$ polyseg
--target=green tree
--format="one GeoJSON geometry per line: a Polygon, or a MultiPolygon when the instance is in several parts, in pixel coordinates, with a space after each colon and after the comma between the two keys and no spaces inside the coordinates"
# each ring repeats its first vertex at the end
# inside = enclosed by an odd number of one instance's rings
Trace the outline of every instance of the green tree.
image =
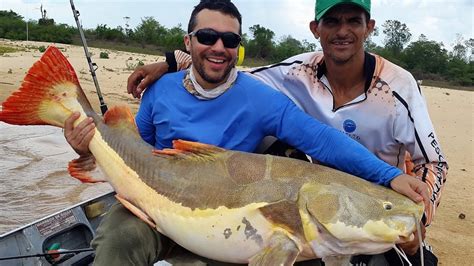
{"type": "Polygon", "coordinates": [[[447,74],[446,79],[462,86],[474,86],[474,62],[471,61],[468,65],[465,61],[456,58],[451,58],[447,65],[447,74]]]}
{"type": "Polygon", "coordinates": [[[469,44],[470,43],[465,43],[461,34],[457,34],[456,39],[456,41],[452,51],[451,55],[453,58],[461,60],[467,62],[469,61],[467,53],[469,49],[468,48],[465,44],[469,44]]]}
{"type": "Polygon", "coordinates": [[[30,21],[29,24],[30,25],[29,30],[29,39],[32,40],[37,41],[54,42],[71,44],[73,40],[73,36],[77,33],[76,29],[66,24],[61,24],[57,25],[53,24],[43,25],[38,24],[36,21],[30,21]]]}
{"type": "Polygon", "coordinates": [[[23,17],[12,11],[8,11],[0,10],[0,38],[12,39],[21,40],[26,40],[26,23],[23,19],[23,17]]]}
{"type": "Polygon", "coordinates": [[[290,35],[286,35],[288,36],[283,36],[279,43],[276,45],[271,57],[273,62],[277,62],[281,61],[298,54],[313,51],[316,49],[316,44],[310,43],[306,40],[304,40],[301,42],[290,35]]]}
{"type": "Polygon", "coordinates": [[[467,49],[463,44],[459,43],[453,47],[452,56],[453,57],[460,60],[465,61],[467,61],[466,55],[467,51],[467,49]]]}
{"type": "Polygon", "coordinates": [[[317,47],[318,47],[316,43],[314,42],[309,42],[308,40],[304,39],[302,42],[303,48],[305,53],[306,52],[311,52],[316,51],[317,47]]]}
{"type": "Polygon", "coordinates": [[[123,41],[125,38],[124,32],[122,27],[118,26],[118,27],[114,29],[110,28],[105,24],[99,24],[96,28],[95,30],[96,38],[100,40],[115,41],[123,41]]]}
{"type": "Polygon", "coordinates": [[[379,32],[378,27],[375,27],[373,32],[369,35],[364,44],[364,48],[366,51],[370,51],[372,52],[376,50],[378,46],[377,45],[374,41],[373,43],[372,37],[375,37],[379,35],[379,32]]]}
{"type": "Polygon", "coordinates": [[[14,20],[18,20],[22,21],[23,19],[24,18],[15,12],[11,10],[9,11],[4,10],[0,10],[0,18],[5,18],[14,20]]]}
{"type": "Polygon", "coordinates": [[[183,39],[186,33],[187,32],[182,29],[182,24],[178,24],[178,25],[166,31],[166,35],[165,33],[162,43],[162,44],[165,50],[171,51],[172,50],[183,49],[185,48],[183,39]]]}
{"type": "Polygon", "coordinates": [[[303,52],[304,48],[301,42],[298,40],[289,35],[285,36],[283,36],[279,43],[275,46],[274,52],[272,56],[273,61],[281,61],[292,56],[303,52]]]}
{"type": "Polygon", "coordinates": [[[474,86],[474,62],[471,61],[472,55],[468,55],[469,49],[472,54],[472,45],[474,41],[471,39],[465,42],[459,33],[456,38],[456,41],[452,51],[449,55],[449,62],[448,62],[446,79],[450,81],[458,84],[464,86],[474,86]]]}
{"type": "Polygon", "coordinates": [[[471,38],[465,42],[465,44],[468,50],[468,56],[469,54],[468,58],[469,62],[473,62],[474,60],[474,39],[472,38],[471,38]]]}
{"type": "Polygon", "coordinates": [[[159,22],[152,17],[146,17],[142,18],[141,22],[134,31],[135,40],[142,44],[143,48],[147,44],[151,44],[160,45],[163,37],[166,33],[166,28],[162,26],[159,22]]]}
{"type": "Polygon", "coordinates": [[[273,40],[275,33],[269,29],[268,29],[257,24],[250,27],[249,30],[252,34],[253,38],[249,40],[247,47],[247,52],[248,56],[253,57],[265,59],[269,59],[273,52],[275,47],[274,41],[273,40]]]}
{"type": "Polygon", "coordinates": [[[248,43],[249,45],[249,40],[250,40],[248,35],[247,33],[243,33],[241,36],[242,39],[241,40],[242,44],[247,48],[248,43]]]}
{"type": "Polygon", "coordinates": [[[426,78],[428,74],[441,74],[445,71],[448,58],[447,50],[443,48],[442,43],[437,43],[437,42],[428,40],[425,35],[421,34],[417,42],[412,42],[403,52],[403,58],[408,70],[412,72],[416,78],[422,79],[426,78]]]}
{"type": "Polygon", "coordinates": [[[385,34],[384,45],[385,43],[385,49],[388,49],[393,55],[397,56],[400,54],[404,47],[409,41],[412,35],[411,34],[408,27],[403,23],[399,21],[395,20],[388,20],[382,25],[383,29],[383,33],[385,34]]]}

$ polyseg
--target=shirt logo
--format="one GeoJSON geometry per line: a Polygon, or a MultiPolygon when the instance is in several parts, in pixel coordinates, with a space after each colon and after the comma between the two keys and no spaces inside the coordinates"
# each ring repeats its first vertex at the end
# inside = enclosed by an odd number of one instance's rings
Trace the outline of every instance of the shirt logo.
{"type": "Polygon", "coordinates": [[[354,132],[355,131],[357,127],[355,122],[352,120],[348,119],[343,122],[343,127],[345,131],[345,132],[350,133],[354,132]]]}

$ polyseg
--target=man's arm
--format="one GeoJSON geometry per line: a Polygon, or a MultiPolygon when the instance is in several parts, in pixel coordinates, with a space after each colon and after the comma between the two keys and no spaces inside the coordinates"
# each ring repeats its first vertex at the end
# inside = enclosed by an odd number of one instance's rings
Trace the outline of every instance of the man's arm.
{"type": "Polygon", "coordinates": [[[425,216],[426,220],[424,221],[425,225],[430,225],[434,218],[436,210],[440,203],[441,197],[442,192],[444,188],[444,183],[446,182],[446,178],[448,167],[446,162],[438,162],[422,163],[415,166],[414,171],[415,176],[427,184],[429,189],[430,197],[430,203],[428,207],[425,211],[425,216]]]}
{"type": "Polygon", "coordinates": [[[262,124],[266,126],[266,134],[275,136],[285,142],[306,153],[320,162],[343,171],[363,178],[369,181],[391,187],[396,191],[409,197],[416,202],[424,201],[427,205],[428,195],[426,185],[422,182],[407,175],[403,175],[399,169],[386,163],[379,159],[362,145],[339,131],[318,121],[302,111],[284,95],[273,90],[267,89],[266,92],[271,91],[271,95],[255,95],[256,98],[271,97],[270,104],[266,104],[262,111],[264,114],[262,124]]]}
{"type": "Polygon", "coordinates": [[[427,109],[426,103],[421,91],[417,86],[416,81],[413,79],[409,85],[413,86],[394,95],[399,103],[398,114],[394,131],[397,141],[405,145],[407,152],[410,154],[413,165],[412,169],[407,169],[407,173],[416,177],[424,182],[428,185],[430,196],[429,206],[425,210],[424,224],[429,225],[432,221],[434,217],[436,209],[440,202],[442,192],[446,178],[448,168],[448,164],[442,151],[427,109]]]}
{"type": "MultiPolygon", "coordinates": [[[[420,89],[413,78],[409,77],[408,87],[398,93],[394,92],[394,96],[398,101],[397,117],[394,128],[394,137],[405,146],[406,151],[405,163],[406,173],[424,182],[427,186],[429,199],[428,203],[425,207],[424,215],[422,221],[421,230],[422,240],[425,236],[425,226],[428,226],[434,218],[435,211],[440,202],[441,195],[446,177],[448,166],[440,147],[429,115],[425,101],[420,89]]],[[[418,251],[419,247],[419,242],[417,234],[415,234],[415,240],[399,245],[407,254],[412,255],[418,251]]]]}
{"type": "Polygon", "coordinates": [[[183,51],[177,50],[171,53],[166,53],[166,62],[160,62],[147,65],[137,68],[129,77],[127,81],[127,92],[132,95],[136,98],[140,98],[143,91],[162,76],[167,73],[175,72],[179,70],[185,69],[189,67],[191,63],[191,56],[183,51]]]}
{"type": "Polygon", "coordinates": [[[168,64],[165,62],[158,62],[160,63],[155,63],[143,66],[136,69],[129,77],[127,81],[127,92],[133,95],[134,99],[135,98],[141,99],[141,95],[144,90],[168,71],[168,64]]]}

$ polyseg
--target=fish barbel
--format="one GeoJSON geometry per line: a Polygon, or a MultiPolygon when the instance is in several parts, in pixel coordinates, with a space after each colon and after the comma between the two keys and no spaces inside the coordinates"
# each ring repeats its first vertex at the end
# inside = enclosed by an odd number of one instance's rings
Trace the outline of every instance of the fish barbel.
{"type": "Polygon", "coordinates": [[[298,260],[381,253],[391,248],[396,244],[409,240],[423,212],[423,206],[389,189],[331,168],[294,159],[226,150],[215,146],[175,139],[173,148],[158,151],[141,139],[129,108],[125,106],[112,107],[103,118],[95,113],[81,88],[74,70],[63,54],[52,45],[28,72],[19,90],[13,93],[2,105],[0,121],[17,125],[50,125],[63,127],[65,120],[75,111],[82,113],[76,124],[88,116],[94,119],[96,130],[89,148],[105,175],[102,179],[95,177],[79,159],[71,161],[68,168],[71,175],[83,182],[109,182],[116,192],[121,203],[144,221],[185,248],[199,255],[218,261],[259,265],[292,264],[298,260]]]}

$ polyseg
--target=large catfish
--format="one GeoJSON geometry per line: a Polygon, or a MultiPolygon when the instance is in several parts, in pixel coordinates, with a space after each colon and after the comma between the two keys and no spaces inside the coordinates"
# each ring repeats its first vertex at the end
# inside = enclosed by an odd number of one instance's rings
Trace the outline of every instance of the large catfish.
{"type": "Polygon", "coordinates": [[[74,70],[62,53],[56,47],[49,47],[39,61],[34,64],[27,74],[19,90],[13,93],[2,105],[0,121],[18,125],[50,125],[62,127],[66,119],[75,111],[80,111],[81,117],[77,123],[89,116],[95,120],[96,131],[89,147],[106,176],[103,180],[94,179],[85,163],[75,160],[68,165],[70,174],[84,182],[107,181],[112,185],[121,203],[143,220],[180,245],[199,255],[219,261],[260,265],[292,264],[296,261],[319,257],[326,259],[357,254],[371,254],[384,252],[396,244],[409,240],[423,212],[423,206],[389,189],[330,168],[293,159],[226,150],[206,144],[177,140],[173,142],[173,149],[158,151],[141,139],[128,107],[116,107],[109,110],[103,118],[95,113],[80,86],[74,70]]]}

